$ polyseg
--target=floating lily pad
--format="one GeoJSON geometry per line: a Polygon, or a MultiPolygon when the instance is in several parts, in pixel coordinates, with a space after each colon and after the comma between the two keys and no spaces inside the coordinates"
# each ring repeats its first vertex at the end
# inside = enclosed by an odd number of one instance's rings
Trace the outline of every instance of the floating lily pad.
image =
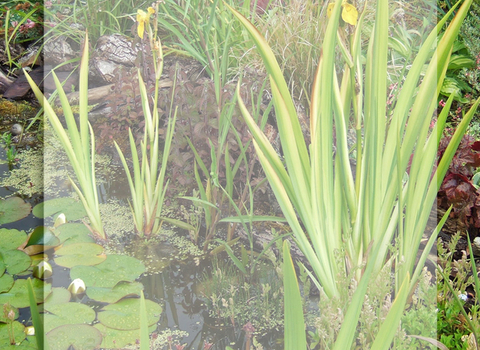
{"type": "Polygon", "coordinates": [[[0,229],[0,250],[9,250],[16,249],[22,245],[26,241],[27,235],[24,231],[20,231],[15,229],[6,229],[2,228],[4,229],[0,229]]]}
{"type": "Polygon", "coordinates": [[[29,268],[31,264],[31,258],[27,254],[22,251],[16,250],[8,250],[6,251],[2,251],[1,253],[4,262],[6,266],[6,270],[12,275],[18,274],[23,271],[29,268]]]}
{"type": "Polygon", "coordinates": [[[43,226],[38,226],[40,227],[35,228],[33,232],[29,236],[26,246],[23,250],[30,255],[35,255],[59,245],[60,241],[47,227],[43,226]]]}
{"type": "MultiPolygon", "coordinates": [[[[125,347],[130,344],[135,344],[138,339],[140,338],[139,329],[126,331],[118,330],[111,328],[106,327],[100,323],[93,325],[102,333],[103,337],[101,348],[106,349],[120,349],[125,347]]],[[[149,327],[149,333],[153,332],[157,327],[156,323],[149,327]]]]}
{"type": "Polygon", "coordinates": [[[51,350],[67,350],[71,347],[76,350],[89,350],[98,348],[102,341],[102,336],[99,330],[89,325],[83,325],[76,324],[72,325],[64,325],[56,328],[46,334],[47,341],[51,350]]]}
{"type": "MultiPolygon", "coordinates": [[[[129,298],[127,299],[123,299],[117,303],[108,305],[99,311],[97,317],[100,322],[107,327],[122,330],[132,330],[140,328],[140,299],[136,298],[129,298]]],[[[149,326],[156,324],[159,321],[162,310],[161,306],[150,300],[146,300],[147,320],[149,326]]]]}
{"type": "Polygon", "coordinates": [[[87,215],[82,203],[81,202],[69,197],[63,197],[45,201],[38,204],[34,207],[32,212],[34,216],[39,218],[43,218],[51,216],[58,213],[64,213],[67,219],[71,221],[78,220],[86,216],[87,215]]]}
{"type": "Polygon", "coordinates": [[[28,216],[31,210],[31,205],[25,202],[19,197],[11,197],[6,199],[0,199],[0,224],[5,224],[17,221],[22,219],[28,216]]]}
{"type": "Polygon", "coordinates": [[[60,240],[64,246],[75,243],[83,243],[81,242],[89,243],[93,243],[94,239],[91,236],[91,232],[84,224],[78,223],[67,223],[55,228],[55,232],[60,240]]]}
{"type": "Polygon", "coordinates": [[[4,274],[1,278],[0,276],[0,293],[8,292],[12,287],[14,283],[14,280],[12,276],[8,274],[4,274]]]}
{"type": "Polygon", "coordinates": [[[137,259],[128,256],[111,254],[104,262],[95,266],[75,266],[70,271],[70,276],[72,280],[79,278],[83,280],[88,288],[92,286],[96,287],[113,288],[119,281],[133,281],[139,277],[145,271],[145,267],[143,263],[137,259]]]}
{"type": "Polygon", "coordinates": [[[95,311],[90,307],[84,304],[74,302],[70,302],[66,303],[46,306],[45,309],[51,313],[49,314],[44,314],[44,322],[45,332],[48,332],[62,325],[71,324],[87,324],[92,323],[95,319],[95,311]]]}
{"type": "Polygon", "coordinates": [[[49,307],[55,305],[68,303],[69,302],[71,298],[71,293],[66,289],[61,287],[51,288],[51,293],[45,298],[44,309],[49,310],[49,307]]]}
{"type": "Polygon", "coordinates": [[[103,253],[104,249],[103,247],[97,244],[93,243],[77,243],[64,246],[56,251],[57,258],[54,258],[55,263],[61,266],[69,268],[80,265],[95,265],[105,261],[106,255],[103,253]]]}
{"type": "MultiPolygon", "coordinates": [[[[13,306],[17,308],[29,307],[29,300],[27,286],[27,280],[23,279],[17,279],[12,288],[6,293],[0,294],[0,304],[4,304],[8,302],[13,306]]],[[[51,289],[51,284],[47,284],[37,278],[32,281],[37,303],[43,302],[44,296],[49,294],[51,289]]]]}
{"type": "Polygon", "coordinates": [[[10,345],[10,336],[13,332],[13,337],[15,341],[20,343],[26,338],[26,334],[24,332],[25,327],[17,321],[13,321],[12,325],[10,330],[10,324],[0,324],[0,349],[4,349],[10,345]]]}
{"type": "Polygon", "coordinates": [[[0,252],[0,275],[1,277],[4,273],[6,269],[5,263],[3,262],[3,258],[0,252]]]}
{"type": "Polygon", "coordinates": [[[90,298],[97,301],[108,303],[112,304],[123,298],[127,296],[139,296],[141,291],[143,289],[143,285],[138,282],[119,282],[116,286],[112,288],[92,287],[87,288],[86,294],[90,298]]]}

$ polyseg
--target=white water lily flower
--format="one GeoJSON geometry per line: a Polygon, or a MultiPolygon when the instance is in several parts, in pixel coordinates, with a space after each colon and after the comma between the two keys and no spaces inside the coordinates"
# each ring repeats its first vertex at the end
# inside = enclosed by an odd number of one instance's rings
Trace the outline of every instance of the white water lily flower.
{"type": "Polygon", "coordinates": [[[85,292],[86,288],[85,284],[83,280],[79,278],[78,278],[74,280],[73,280],[69,286],[68,289],[72,294],[73,295],[77,295],[81,294],[85,292]]]}
{"type": "Polygon", "coordinates": [[[41,261],[40,263],[36,265],[33,269],[33,276],[40,279],[46,279],[52,276],[53,271],[52,267],[49,263],[45,261],[41,261]]]}
{"type": "Polygon", "coordinates": [[[61,225],[66,223],[66,217],[64,213],[60,213],[57,217],[55,221],[54,226],[55,228],[61,225]]]}

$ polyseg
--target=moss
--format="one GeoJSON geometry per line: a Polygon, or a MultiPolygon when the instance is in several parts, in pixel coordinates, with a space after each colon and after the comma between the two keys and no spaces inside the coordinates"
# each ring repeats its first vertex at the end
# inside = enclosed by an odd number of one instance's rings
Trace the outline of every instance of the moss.
{"type": "Polygon", "coordinates": [[[7,119],[17,119],[26,120],[34,117],[38,111],[38,108],[34,107],[28,103],[24,101],[11,101],[6,99],[0,98],[0,114],[4,120],[7,119]]]}

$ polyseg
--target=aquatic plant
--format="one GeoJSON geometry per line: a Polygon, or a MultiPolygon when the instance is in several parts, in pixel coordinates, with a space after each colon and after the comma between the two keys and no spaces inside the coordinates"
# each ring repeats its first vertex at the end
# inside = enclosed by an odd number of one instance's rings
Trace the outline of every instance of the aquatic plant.
{"type": "MultiPolygon", "coordinates": [[[[115,141],[115,146],[121,158],[127,176],[132,198],[131,205],[136,229],[139,234],[148,236],[159,233],[162,221],[160,217],[168,181],[165,184],[165,176],[167,161],[169,157],[176,117],[176,112],[170,117],[165,135],[163,153],[159,155],[159,128],[158,97],[159,83],[163,68],[163,54],[161,41],[157,36],[157,32],[151,28],[146,14],[142,11],[146,15],[142,17],[139,13],[137,19],[142,25],[141,31],[139,28],[138,34],[143,36],[145,25],[148,32],[149,43],[153,56],[155,76],[155,91],[153,109],[150,110],[149,98],[140,71],[138,73],[138,77],[145,121],[144,137],[141,143],[139,156],[131,129],[129,129],[129,137],[133,166],[133,177],[130,171],[122,151],[115,141]]],[[[148,13],[150,14],[155,12],[154,8],[149,8],[148,13]]]]}
{"type": "MultiPolygon", "coordinates": [[[[366,11],[362,12],[355,27],[349,26],[354,33],[346,39],[345,27],[339,27],[343,1],[337,0],[330,14],[319,63],[312,88],[310,118],[311,144],[307,145],[303,137],[297,113],[281,70],[265,39],[248,20],[232,8],[232,12],[248,31],[261,54],[270,78],[278,126],[286,167],[239,98],[240,107],[253,136],[253,142],[261,163],[284,214],[293,230],[297,243],[307,258],[313,271],[311,278],[329,299],[341,297],[337,282],[338,275],[352,276],[358,283],[351,302],[342,313],[344,320],[332,349],[349,349],[352,345],[366,290],[379,272],[395,260],[395,297],[389,312],[372,341],[371,349],[386,349],[391,344],[403,313],[408,295],[413,291],[435,237],[447,216],[443,218],[429,240],[416,266],[416,260],[425,227],[439,187],[457,147],[479,103],[479,99],[464,117],[437,167],[434,168],[437,148],[453,96],[450,97],[432,129],[432,115],[436,108],[439,87],[444,79],[454,40],[472,1],[464,1],[432,54],[439,29],[445,24],[451,12],[441,20],[430,34],[419,51],[400,90],[391,114],[387,115],[387,70],[389,1],[376,1],[374,28],[363,64],[360,42],[366,11]],[[351,117],[356,128],[356,172],[352,172],[347,141],[347,122],[351,117]],[[339,82],[336,60],[338,49],[344,61],[343,74],[339,82]],[[391,242],[396,242],[398,250],[388,255],[391,242]],[[345,252],[341,260],[335,259],[336,252],[345,252]],[[422,78],[422,67],[428,63],[428,68],[422,78]]],[[[286,349],[299,349],[295,344],[305,343],[304,327],[303,314],[293,312],[302,306],[299,294],[292,291],[285,299],[286,349]]],[[[284,263],[285,288],[297,289],[295,272],[291,270],[292,261],[287,258],[284,263]]]]}
{"type": "Polygon", "coordinates": [[[59,118],[50,103],[27,73],[25,73],[31,87],[45,111],[45,113],[62,145],[74,170],[79,186],[70,178],[72,185],[79,196],[84,206],[90,221],[90,227],[93,233],[100,238],[105,240],[107,238],[104,231],[100,215],[95,173],[95,143],[94,134],[88,119],[88,33],[85,37],[85,43],[80,68],[79,96],[79,126],[78,128],[73,114],[72,109],[61,84],[54,72],[52,72],[55,82],[67,125],[67,129],[64,128],[59,118]]]}

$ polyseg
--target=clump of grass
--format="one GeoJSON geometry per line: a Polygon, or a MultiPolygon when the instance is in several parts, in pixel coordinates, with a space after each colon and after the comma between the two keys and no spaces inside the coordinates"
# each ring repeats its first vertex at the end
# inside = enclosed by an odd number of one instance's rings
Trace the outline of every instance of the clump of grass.
{"type": "MultiPolygon", "coordinates": [[[[256,22],[257,28],[265,37],[272,49],[284,74],[293,96],[297,100],[308,100],[319,58],[327,21],[326,20],[325,6],[321,6],[318,2],[311,0],[304,1],[300,0],[291,0],[284,6],[277,5],[265,14],[257,17],[256,22]]],[[[263,66],[260,56],[250,51],[239,60],[245,65],[261,71],[263,66]]]]}

